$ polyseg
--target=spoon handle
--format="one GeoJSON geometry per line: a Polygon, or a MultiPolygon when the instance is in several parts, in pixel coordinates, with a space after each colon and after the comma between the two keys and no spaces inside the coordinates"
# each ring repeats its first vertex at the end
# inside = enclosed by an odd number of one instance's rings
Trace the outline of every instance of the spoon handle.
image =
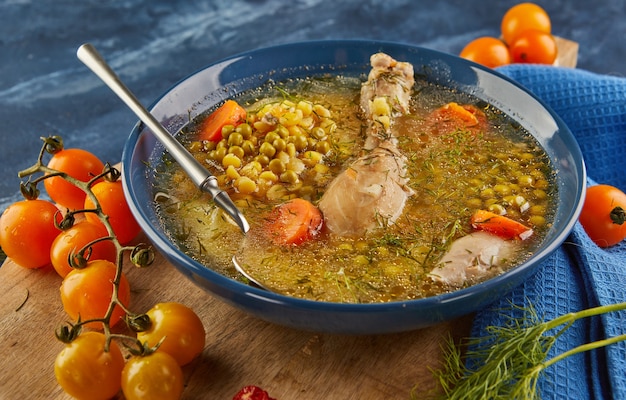
{"type": "Polygon", "coordinates": [[[217,179],[192,156],[162,125],[140,102],[119,78],[98,52],[93,45],[88,43],[81,45],[77,51],[77,57],[115,93],[136,115],[152,132],[172,156],[181,166],[196,185],[202,190],[210,194],[217,205],[224,209],[227,213],[231,215],[244,233],[248,230],[249,226],[246,220],[227,195],[217,184],[217,179]]]}

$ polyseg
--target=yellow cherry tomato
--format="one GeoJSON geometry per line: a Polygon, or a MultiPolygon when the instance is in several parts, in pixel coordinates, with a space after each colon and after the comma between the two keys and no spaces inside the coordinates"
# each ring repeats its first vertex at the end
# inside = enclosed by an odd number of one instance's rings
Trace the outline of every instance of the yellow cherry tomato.
{"type": "Polygon", "coordinates": [[[465,46],[460,53],[460,57],[464,58],[483,65],[487,67],[492,68],[509,64],[511,61],[510,53],[505,43],[496,38],[486,36],[478,38],[472,41],[465,46]]]}
{"type": "MultiPolygon", "coordinates": [[[[111,301],[113,294],[113,282],[117,269],[116,264],[106,260],[96,260],[88,262],[86,268],[75,269],[68,273],[61,284],[60,291],[63,306],[68,315],[76,321],[80,316],[82,321],[94,319],[100,319],[104,317],[111,301]]],[[[118,293],[118,300],[127,307],[130,302],[130,286],[126,277],[122,272],[118,293]]],[[[124,310],[116,304],[109,322],[111,327],[122,321],[125,314],[124,310]]],[[[102,330],[102,324],[96,320],[84,325],[90,328],[102,330]]]]}
{"type": "Polygon", "coordinates": [[[149,310],[146,314],[151,320],[151,325],[149,329],[145,331],[137,333],[137,338],[142,342],[147,342],[152,347],[156,345],[164,338],[157,351],[166,352],[175,358],[180,366],[186,365],[202,352],[205,346],[206,336],[204,327],[201,320],[193,310],[182,304],[173,302],[156,304],[153,308],[149,310]]]}
{"type": "Polygon", "coordinates": [[[166,353],[162,352],[155,352],[148,355],[142,356],[135,356],[128,360],[122,372],[121,381],[121,386],[126,400],[176,400],[180,398],[184,389],[183,382],[183,376],[181,368],[173,357],[166,353]]]}
{"type": "Polygon", "coordinates": [[[55,217],[59,223],[62,218],[57,207],[49,201],[43,200],[24,200],[13,203],[5,210],[0,218],[0,245],[7,256],[21,266],[27,268],[39,268],[50,264],[50,250],[55,239],[61,231],[55,226],[55,217]]]}
{"type": "Polygon", "coordinates": [[[104,349],[106,339],[104,334],[92,331],[82,333],[59,353],[55,361],[54,370],[56,380],[65,392],[77,399],[94,400],[109,399],[118,393],[121,387],[121,378],[124,365],[124,358],[116,342],[111,342],[107,353],[104,349]]]}
{"type": "Polygon", "coordinates": [[[513,63],[553,64],[557,56],[557,45],[553,36],[547,33],[532,29],[524,32],[517,36],[517,39],[510,45],[510,51],[513,63]]]}
{"type": "Polygon", "coordinates": [[[533,3],[519,3],[511,8],[505,13],[501,22],[501,31],[503,39],[509,45],[513,43],[522,32],[532,29],[537,30],[549,34],[551,33],[551,22],[548,14],[543,8],[533,3]]]}

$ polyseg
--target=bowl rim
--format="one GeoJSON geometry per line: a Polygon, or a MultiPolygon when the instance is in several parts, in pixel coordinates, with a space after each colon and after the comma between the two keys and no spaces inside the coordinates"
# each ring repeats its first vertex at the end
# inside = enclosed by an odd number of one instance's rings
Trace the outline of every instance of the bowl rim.
{"type": "MultiPolygon", "coordinates": [[[[195,274],[211,280],[217,287],[224,287],[226,291],[236,291],[247,297],[254,297],[266,302],[307,310],[357,313],[381,313],[391,311],[418,309],[423,310],[435,307],[442,304],[458,302],[501,287],[514,277],[529,273],[528,268],[533,268],[543,261],[561,245],[574,227],[582,208],[584,197],[584,190],[577,193],[576,207],[570,211],[567,224],[556,236],[553,241],[538,254],[533,256],[524,262],[494,277],[467,287],[429,297],[380,303],[344,303],[321,301],[293,297],[264,290],[225,276],[201,264],[179,250],[160,232],[151,225],[133,196],[129,174],[123,174],[123,186],[132,211],[147,236],[168,260],[178,269],[186,275],[195,274]],[[179,265],[185,265],[184,269],[179,265]]],[[[325,39],[291,42],[241,52],[210,63],[187,75],[172,85],[147,108],[151,110],[176,87],[200,72],[219,64],[261,54],[270,51],[297,49],[322,46],[347,47],[358,45],[368,45],[382,47],[402,47],[408,50],[423,52],[438,56],[445,60],[455,60],[459,62],[460,58],[451,54],[403,42],[357,39],[325,39]]],[[[581,150],[571,131],[557,114],[539,97],[511,78],[497,71],[464,59],[463,62],[475,69],[481,70],[513,85],[538,102],[552,117],[560,130],[569,138],[573,139],[570,144],[580,163],[577,169],[580,173],[580,179],[583,190],[586,179],[586,170],[581,150]]],[[[142,125],[139,121],[133,128],[123,150],[122,159],[122,166],[130,165],[134,149],[138,141],[142,125]]],[[[509,291],[515,286],[510,285],[509,291]]]]}

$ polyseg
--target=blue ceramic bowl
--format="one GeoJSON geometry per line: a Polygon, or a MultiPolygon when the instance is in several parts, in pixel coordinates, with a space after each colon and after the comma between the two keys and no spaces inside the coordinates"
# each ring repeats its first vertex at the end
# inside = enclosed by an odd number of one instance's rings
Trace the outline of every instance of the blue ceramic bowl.
{"type": "Polygon", "coordinates": [[[321,73],[358,74],[369,72],[369,56],[382,50],[398,60],[412,62],[416,72],[439,84],[460,90],[492,104],[517,121],[539,140],[558,170],[557,179],[559,195],[555,221],[544,242],[527,261],[503,274],[472,287],[429,298],[378,304],[344,304],[309,301],[275,294],[252,287],[221,275],[195,261],[170,242],[159,222],[152,197],[152,184],[147,165],[157,163],[164,151],[151,133],[140,123],[134,128],[125,147],[123,156],[124,186],[134,215],[153,244],[183,275],[214,296],[259,318],[282,325],[311,331],[356,334],[377,334],[413,330],[476,311],[497,299],[525,280],[564,240],[573,227],[582,207],[586,175],[581,152],[572,134],[559,117],[537,98],[508,78],[491,70],[454,56],[410,45],[386,42],[350,41],[320,41],[289,44],[243,53],[213,64],[185,78],[164,94],[150,109],[172,134],[180,130],[189,120],[217,103],[242,91],[257,87],[269,79],[277,81],[321,73]]]}

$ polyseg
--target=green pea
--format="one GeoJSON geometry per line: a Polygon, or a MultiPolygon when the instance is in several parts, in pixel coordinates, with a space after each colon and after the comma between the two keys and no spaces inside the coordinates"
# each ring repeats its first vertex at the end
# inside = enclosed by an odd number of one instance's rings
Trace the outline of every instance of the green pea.
{"type": "Polygon", "coordinates": [[[222,138],[227,139],[230,134],[235,130],[235,127],[233,125],[229,124],[224,126],[223,126],[221,131],[222,135],[222,138]]]}
{"type": "Polygon", "coordinates": [[[520,159],[526,161],[531,161],[537,157],[533,154],[528,152],[526,152],[519,155],[520,159]]]}
{"type": "Polygon", "coordinates": [[[502,205],[495,203],[496,204],[492,204],[488,207],[488,211],[492,212],[499,215],[504,215],[506,214],[506,210],[502,205]]]}
{"type": "Polygon", "coordinates": [[[293,143],[295,146],[296,150],[301,152],[302,151],[306,150],[306,149],[308,145],[308,140],[306,136],[302,134],[298,134],[298,135],[293,136],[293,143]]]}
{"type": "Polygon", "coordinates": [[[498,200],[495,198],[489,198],[484,200],[484,203],[488,208],[496,204],[497,204],[498,200]]]}
{"type": "Polygon", "coordinates": [[[259,179],[262,179],[266,181],[273,182],[273,183],[277,181],[279,179],[278,178],[273,172],[269,171],[264,171],[259,174],[259,179]]]}
{"type": "Polygon", "coordinates": [[[522,187],[529,187],[533,185],[534,181],[533,177],[529,175],[523,175],[518,177],[518,185],[522,187]]]}
{"type": "Polygon", "coordinates": [[[295,145],[292,143],[287,143],[286,147],[284,150],[291,158],[296,157],[297,151],[295,145]]]}
{"type": "Polygon", "coordinates": [[[189,151],[193,153],[197,153],[205,149],[202,142],[198,141],[194,141],[190,143],[189,147],[189,151]]]}
{"type": "Polygon", "coordinates": [[[479,192],[479,190],[477,188],[473,187],[468,187],[462,192],[464,193],[466,197],[470,198],[477,195],[479,192]]]}
{"type": "Polygon", "coordinates": [[[487,156],[483,154],[476,154],[472,156],[472,159],[478,164],[486,164],[488,161],[489,160],[487,156]]]}
{"type": "Polygon", "coordinates": [[[496,159],[504,161],[509,159],[509,155],[508,153],[500,152],[495,154],[492,156],[496,159]]]}
{"type": "Polygon", "coordinates": [[[533,169],[535,170],[530,171],[530,175],[536,180],[544,179],[545,177],[544,173],[541,171],[537,169],[533,169]]]}
{"type": "Polygon", "coordinates": [[[228,151],[229,154],[232,154],[236,156],[240,159],[243,159],[245,153],[242,147],[238,146],[231,146],[228,151]]]}
{"type": "Polygon", "coordinates": [[[289,131],[285,126],[281,125],[279,125],[276,130],[276,131],[280,137],[280,138],[285,139],[286,139],[290,136],[290,132],[289,131]]]}
{"type": "Polygon", "coordinates": [[[316,151],[306,151],[303,155],[302,160],[305,164],[306,165],[310,166],[314,166],[322,160],[323,155],[320,153],[316,151]]]}
{"type": "Polygon", "coordinates": [[[254,161],[259,162],[260,165],[264,166],[268,165],[270,161],[269,157],[263,154],[260,154],[254,157],[254,161]]]}
{"type": "Polygon", "coordinates": [[[363,240],[358,240],[360,241],[355,242],[355,249],[358,251],[365,251],[369,250],[370,245],[369,244],[367,241],[363,240]]]}
{"type": "Polygon", "coordinates": [[[538,215],[534,215],[529,218],[529,222],[536,227],[540,227],[545,225],[546,224],[546,220],[544,216],[538,215]]]}
{"type": "Polygon", "coordinates": [[[549,185],[549,183],[547,180],[543,179],[540,179],[536,181],[535,186],[536,188],[543,189],[548,189],[549,185]]]}
{"type": "Polygon", "coordinates": [[[270,131],[272,132],[268,132],[265,137],[265,142],[269,143],[273,143],[276,140],[280,138],[280,135],[275,131],[270,131]]]}
{"type": "Polygon", "coordinates": [[[271,143],[265,142],[260,146],[259,151],[259,153],[264,155],[268,157],[269,158],[273,157],[276,153],[276,149],[273,147],[271,143]]]}
{"type": "Polygon", "coordinates": [[[282,173],[286,171],[286,167],[283,161],[282,161],[278,159],[274,159],[269,162],[268,168],[277,175],[282,173]]]}
{"type": "Polygon", "coordinates": [[[353,262],[358,265],[362,266],[366,266],[369,265],[370,262],[367,256],[363,255],[358,255],[353,258],[353,262]]]}
{"type": "Polygon", "coordinates": [[[530,215],[536,215],[543,216],[547,214],[546,206],[542,205],[534,205],[529,208],[530,215]]]}
{"type": "Polygon", "coordinates": [[[322,154],[326,154],[330,151],[330,147],[331,147],[329,142],[325,140],[320,140],[316,145],[316,151],[317,151],[322,154]]]}
{"type": "Polygon", "coordinates": [[[228,168],[230,166],[234,166],[232,167],[237,168],[241,167],[241,159],[234,154],[230,153],[225,155],[222,159],[222,164],[224,168],[228,168]]]}
{"type": "Polygon", "coordinates": [[[203,148],[204,151],[207,152],[215,149],[217,145],[217,142],[206,140],[202,142],[203,148]]]}
{"type": "Polygon", "coordinates": [[[224,157],[227,153],[227,152],[226,148],[222,147],[220,147],[210,153],[215,153],[211,155],[211,158],[215,160],[216,161],[221,162],[224,157]]]}
{"type": "Polygon", "coordinates": [[[285,150],[287,144],[285,140],[281,138],[280,138],[273,140],[272,144],[276,150],[276,151],[280,151],[278,152],[285,150]]]}
{"type": "Polygon", "coordinates": [[[249,140],[244,140],[242,144],[241,143],[241,148],[243,149],[245,154],[248,155],[252,154],[254,152],[255,148],[254,144],[249,140]]]}
{"type": "Polygon", "coordinates": [[[311,130],[311,136],[316,139],[321,140],[325,138],[327,134],[326,135],[326,131],[322,128],[320,127],[316,127],[311,130]]]}
{"type": "Polygon", "coordinates": [[[483,204],[482,200],[478,198],[470,198],[466,201],[466,205],[471,209],[478,209],[482,208],[483,204]]]}
{"type": "Polygon", "coordinates": [[[468,181],[469,183],[472,187],[481,188],[483,185],[483,181],[477,178],[473,178],[468,181]]]}
{"type": "Polygon", "coordinates": [[[252,193],[257,189],[257,185],[256,184],[253,180],[249,178],[244,176],[237,179],[234,183],[234,185],[239,192],[244,194],[248,194],[252,193]]]}
{"type": "Polygon", "coordinates": [[[227,142],[229,146],[239,146],[243,143],[244,139],[241,133],[236,132],[232,132],[228,137],[227,142]]]}
{"type": "Polygon", "coordinates": [[[222,149],[226,149],[228,148],[228,144],[226,139],[222,139],[217,143],[215,148],[217,149],[224,148],[222,149]]]}
{"type": "Polygon", "coordinates": [[[509,186],[502,184],[498,184],[493,187],[493,190],[497,193],[501,195],[507,195],[511,193],[511,190],[509,186]]]}
{"type": "Polygon", "coordinates": [[[247,139],[251,137],[252,133],[252,127],[247,123],[243,123],[239,125],[238,125],[236,129],[237,132],[241,134],[244,139],[247,139]]]}
{"type": "Polygon", "coordinates": [[[290,170],[287,170],[281,174],[280,175],[280,179],[281,181],[286,183],[293,184],[297,183],[299,180],[298,174],[294,171],[290,170]]]}
{"type": "Polygon", "coordinates": [[[547,192],[544,190],[540,189],[536,189],[532,192],[536,199],[541,200],[543,200],[547,198],[548,196],[547,192]]]}
{"type": "Polygon", "coordinates": [[[518,184],[512,183],[511,183],[508,185],[510,189],[512,194],[516,194],[521,192],[521,188],[518,184]]]}
{"type": "Polygon", "coordinates": [[[495,195],[495,193],[493,189],[491,188],[485,188],[485,189],[481,191],[480,196],[481,198],[486,199],[493,198],[495,195]]]}

